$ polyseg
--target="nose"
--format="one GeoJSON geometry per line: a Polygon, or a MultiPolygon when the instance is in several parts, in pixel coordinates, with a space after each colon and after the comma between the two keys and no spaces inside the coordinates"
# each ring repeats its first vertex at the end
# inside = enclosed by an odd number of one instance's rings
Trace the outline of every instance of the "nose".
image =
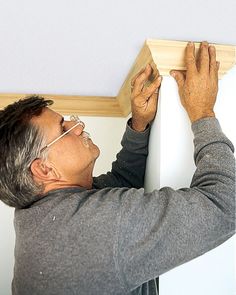
{"type": "Polygon", "coordinates": [[[80,119],[76,121],[65,121],[64,123],[67,130],[67,131],[72,132],[76,135],[80,135],[83,131],[85,127],[85,125],[80,119]]]}

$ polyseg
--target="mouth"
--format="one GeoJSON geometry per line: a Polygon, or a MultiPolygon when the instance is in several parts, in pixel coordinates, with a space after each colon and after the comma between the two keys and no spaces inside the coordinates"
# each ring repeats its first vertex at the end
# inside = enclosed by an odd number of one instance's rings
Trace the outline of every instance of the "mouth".
{"type": "Polygon", "coordinates": [[[91,137],[89,133],[85,131],[82,132],[82,137],[87,139],[91,139],[91,137]]]}
{"type": "Polygon", "coordinates": [[[83,131],[82,136],[84,145],[87,147],[89,147],[89,140],[91,142],[92,141],[91,138],[90,134],[88,132],[84,131],[83,131]]]}

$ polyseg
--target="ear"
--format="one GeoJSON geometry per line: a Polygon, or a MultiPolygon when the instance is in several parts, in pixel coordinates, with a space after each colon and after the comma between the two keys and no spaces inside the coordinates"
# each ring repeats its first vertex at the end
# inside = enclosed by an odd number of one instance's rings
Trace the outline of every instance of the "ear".
{"type": "Polygon", "coordinates": [[[35,159],[32,163],[30,168],[32,173],[34,177],[40,181],[44,181],[51,180],[49,181],[55,180],[55,181],[60,179],[60,174],[54,166],[41,159],[35,159]]]}

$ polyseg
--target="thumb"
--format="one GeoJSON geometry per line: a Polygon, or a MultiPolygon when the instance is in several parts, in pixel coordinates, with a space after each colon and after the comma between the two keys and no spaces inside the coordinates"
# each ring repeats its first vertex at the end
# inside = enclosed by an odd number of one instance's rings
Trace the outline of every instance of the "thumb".
{"type": "Polygon", "coordinates": [[[179,88],[182,88],[184,86],[185,78],[184,74],[180,71],[170,71],[170,75],[175,79],[177,83],[179,88]]]}

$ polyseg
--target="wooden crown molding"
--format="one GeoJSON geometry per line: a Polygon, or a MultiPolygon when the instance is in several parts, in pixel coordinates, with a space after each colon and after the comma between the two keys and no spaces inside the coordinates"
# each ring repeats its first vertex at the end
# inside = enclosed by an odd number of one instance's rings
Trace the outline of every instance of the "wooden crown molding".
{"type": "MultiPolygon", "coordinates": [[[[40,96],[54,100],[54,103],[52,109],[64,115],[75,114],[86,116],[99,116],[122,117],[126,117],[130,112],[130,85],[132,77],[139,71],[149,63],[154,67],[154,72],[150,80],[154,77],[157,70],[157,67],[162,76],[168,76],[171,69],[181,70],[185,70],[184,59],[184,55],[187,42],[179,41],[157,40],[147,39],[145,43],[137,57],[120,90],[116,97],[87,96],[67,95],[40,94],[40,96]]],[[[211,44],[216,47],[217,60],[220,61],[219,77],[221,78],[225,74],[236,64],[236,46],[215,44],[211,44]]],[[[0,110],[11,103],[27,96],[26,94],[0,93],[0,110]]],[[[196,53],[197,55],[201,43],[195,43],[196,53]]]]}

